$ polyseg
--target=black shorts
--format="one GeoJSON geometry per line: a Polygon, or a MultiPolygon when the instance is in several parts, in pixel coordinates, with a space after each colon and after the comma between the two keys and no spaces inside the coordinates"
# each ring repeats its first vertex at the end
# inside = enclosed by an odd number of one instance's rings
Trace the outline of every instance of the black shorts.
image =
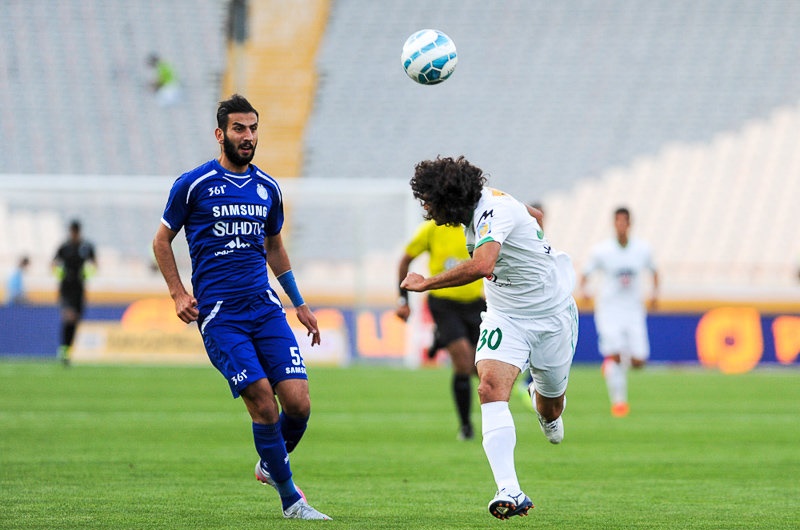
{"type": "Polygon", "coordinates": [[[479,338],[481,318],[481,313],[486,310],[486,304],[484,299],[480,299],[470,302],[461,302],[440,298],[430,295],[428,299],[428,306],[436,327],[435,345],[439,347],[443,347],[460,338],[465,338],[472,344],[477,344],[479,338]]]}
{"type": "Polygon", "coordinates": [[[62,309],[70,309],[74,311],[79,315],[83,314],[85,297],[83,284],[63,283],[59,289],[59,304],[62,309]]]}

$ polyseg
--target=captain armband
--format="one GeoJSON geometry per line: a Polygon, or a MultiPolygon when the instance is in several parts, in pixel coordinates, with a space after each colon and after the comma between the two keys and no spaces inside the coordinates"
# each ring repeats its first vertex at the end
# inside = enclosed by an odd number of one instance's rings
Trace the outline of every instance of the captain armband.
{"type": "Polygon", "coordinates": [[[276,277],[284,291],[291,301],[294,307],[299,307],[305,303],[302,296],[299,291],[292,270],[290,269],[276,277]]]}

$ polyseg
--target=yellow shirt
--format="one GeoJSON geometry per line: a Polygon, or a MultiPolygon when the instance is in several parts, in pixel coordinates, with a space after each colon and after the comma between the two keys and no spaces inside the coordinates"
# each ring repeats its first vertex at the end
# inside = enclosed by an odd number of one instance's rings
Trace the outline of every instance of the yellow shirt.
{"type": "MultiPolygon", "coordinates": [[[[452,268],[461,262],[469,259],[463,227],[443,225],[439,226],[431,219],[421,224],[407,246],[405,251],[410,257],[415,258],[425,252],[429,252],[429,269],[431,276],[452,268]]],[[[442,288],[430,291],[435,297],[462,302],[471,302],[483,297],[483,280],[480,279],[462,286],[442,288]]]]}

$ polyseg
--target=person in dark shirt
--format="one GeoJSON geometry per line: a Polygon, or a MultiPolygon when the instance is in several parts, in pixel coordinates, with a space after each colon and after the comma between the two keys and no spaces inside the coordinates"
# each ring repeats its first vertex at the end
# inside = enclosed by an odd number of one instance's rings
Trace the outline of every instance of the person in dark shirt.
{"type": "Polygon", "coordinates": [[[54,269],[59,280],[59,304],[61,312],[61,321],[60,344],[58,352],[59,359],[67,366],[70,362],[70,352],[75,336],[78,325],[82,317],[85,305],[85,280],[93,271],[97,265],[94,247],[92,243],[83,239],[81,233],[81,223],[77,220],[73,220],[69,226],[69,238],[58,248],[53,261],[54,269]]]}

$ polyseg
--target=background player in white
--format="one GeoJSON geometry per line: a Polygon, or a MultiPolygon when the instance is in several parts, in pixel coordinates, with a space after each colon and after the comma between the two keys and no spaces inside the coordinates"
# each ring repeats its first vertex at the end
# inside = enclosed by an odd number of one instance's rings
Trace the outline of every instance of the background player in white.
{"type": "Polygon", "coordinates": [[[631,219],[629,210],[623,206],[614,211],[615,237],[603,241],[595,246],[581,276],[580,289],[582,296],[588,300],[590,295],[587,289],[589,276],[597,270],[604,274],[602,289],[597,297],[594,309],[594,316],[598,337],[599,350],[604,359],[602,371],[607,385],[612,415],[619,417],[627,416],[629,410],[627,384],[628,367],[640,368],[644,366],[650,352],[641,282],[642,273],[649,270],[652,274],[652,292],[649,303],[651,309],[656,306],[659,278],[649,245],[640,239],[630,236],[631,219]]]}
{"type": "Polygon", "coordinates": [[[485,187],[486,179],[481,169],[472,165],[463,157],[455,158],[439,158],[418,163],[410,183],[414,197],[420,200],[428,218],[440,224],[465,225],[467,248],[472,258],[446,271],[427,278],[410,272],[400,287],[417,292],[459,285],[483,278],[487,303],[476,354],[476,365],[480,380],[478,391],[481,405],[483,446],[497,485],[497,493],[488,506],[490,513],[500,519],[526,514],[533,504],[521,489],[515,469],[514,450],[516,443],[515,425],[508,403],[517,376],[526,368],[530,368],[533,376],[531,395],[543,432],[552,443],[561,443],[564,433],[562,417],[569,374],[577,340],[578,326],[577,308],[571,294],[575,284],[575,273],[569,256],[550,247],[535,216],[540,213],[500,191],[485,187]]]}

